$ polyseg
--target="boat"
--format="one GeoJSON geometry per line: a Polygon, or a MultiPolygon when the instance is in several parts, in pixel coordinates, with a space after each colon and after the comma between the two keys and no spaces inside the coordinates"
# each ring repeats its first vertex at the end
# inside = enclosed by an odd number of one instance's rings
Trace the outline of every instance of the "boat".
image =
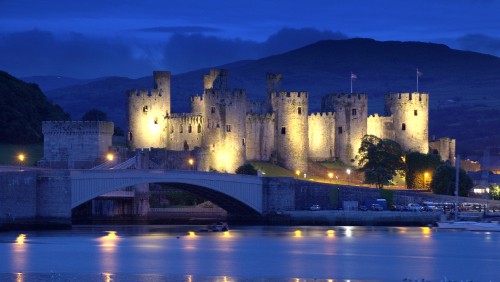
{"type": "Polygon", "coordinates": [[[439,229],[454,229],[472,231],[487,231],[500,232],[500,222],[497,221],[487,222],[465,221],[451,221],[447,222],[437,222],[438,228],[439,229]]]}
{"type": "Polygon", "coordinates": [[[229,227],[228,227],[227,223],[223,222],[217,222],[209,225],[205,228],[200,229],[200,232],[224,232],[229,231],[229,227]]]}

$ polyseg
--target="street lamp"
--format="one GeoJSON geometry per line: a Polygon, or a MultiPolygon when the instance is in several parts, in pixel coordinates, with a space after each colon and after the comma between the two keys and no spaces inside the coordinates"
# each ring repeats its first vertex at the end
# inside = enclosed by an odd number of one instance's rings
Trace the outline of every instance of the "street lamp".
{"type": "Polygon", "coordinates": [[[346,172],[348,176],[348,185],[350,183],[350,179],[351,169],[347,168],[349,169],[346,169],[346,172]]]}
{"type": "Polygon", "coordinates": [[[193,170],[194,160],[193,158],[189,158],[188,162],[190,166],[190,169],[193,170]]]}
{"type": "Polygon", "coordinates": [[[300,170],[296,170],[295,173],[297,176],[298,178],[300,175],[300,170]]]}
{"type": "Polygon", "coordinates": [[[330,180],[330,183],[332,183],[333,174],[334,173],[330,172],[329,171],[328,176],[330,180]]]}
{"type": "Polygon", "coordinates": [[[19,170],[22,170],[22,165],[25,159],[25,155],[22,153],[18,155],[19,165],[19,170]]]}
{"type": "Polygon", "coordinates": [[[106,159],[110,162],[114,160],[114,155],[112,153],[108,153],[106,156],[106,159]]]}

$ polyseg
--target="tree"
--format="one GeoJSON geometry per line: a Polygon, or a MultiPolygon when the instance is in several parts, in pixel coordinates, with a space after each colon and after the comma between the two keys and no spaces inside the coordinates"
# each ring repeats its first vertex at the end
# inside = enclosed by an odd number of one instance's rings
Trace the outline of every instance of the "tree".
{"type": "Polygon", "coordinates": [[[245,164],[237,168],[236,173],[237,174],[255,175],[257,175],[258,172],[257,171],[252,164],[248,163],[245,164]]]}
{"type": "MultiPolygon", "coordinates": [[[[437,167],[434,175],[431,182],[430,187],[434,194],[454,195],[455,188],[456,172],[456,168],[455,168],[448,164],[442,164],[437,167]]],[[[473,186],[472,180],[466,173],[463,169],[460,169],[459,176],[459,196],[467,196],[468,192],[473,186]]]]}
{"type": "Polygon", "coordinates": [[[490,185],[490,193],[492,198],[496,200],[500,200],[500,186],[498,185],[490,185]]]}
{"type": "Polygon", "coordinates": [[[394,141],[386,139],[381,139],[372,135],[365,135],[362,140],[361,146],[359,150],[360,157],[359,164],[359,171],[364,172],[365,174],[365,182],[369,184],[374,184],[379,188],[383,188],[384,184],[387,184],[392,178],[398,174],[404,174],[404,170],[405,166],[403,160],[403,153],[400,145],[394,141]]]}
{"type": "Polygon", "coordinates": [[[437,167],[441,164],[441,160],[439,155],[429,154],[424,154],[417,152],[408,152],[405,157],[406,167],[406,182],[407,188],[420,189],[428,189],[427,182],[426,180],[431,180],[437,167]]]}
{"type": "Polygon", "coordinates": [[[94,108],[88,111],[82,116],[81,120],[84,121],[106,121],[107,119],[107,114],[102,111],[94,108]]]}

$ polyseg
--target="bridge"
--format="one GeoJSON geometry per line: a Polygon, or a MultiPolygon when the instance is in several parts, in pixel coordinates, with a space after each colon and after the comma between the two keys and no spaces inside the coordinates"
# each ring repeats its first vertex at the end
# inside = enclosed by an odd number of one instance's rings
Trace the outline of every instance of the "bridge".
{"type": "Polygon", "coordinates": [[[5,222],[24,220],[59,222],[66,224],[71,224],[72,209],[86,202],[102,195],[128,187],[142,184],[157,183],[179,188],[200,196],[214,203],[228,212],[229,216],[259,219],[270,211],[295,209],[295,198],[296,180],[289,178],[266,178],[254,176],[209,172],[177,170],[105,169],[83,170],[51,169],[8,167],[0,167],[0,226],[5,222]]]}
{"type": "Polygon", "coordinates": [[[230,213],[262,215],[263,211],[263,183],[262,178],[254,176],[208,172],[173,170],[70,170],[69,175],[71,190],[71,208],[74,208],[81,204],[104,194],[123,188],[140,184],[159,183],[168,184],[196,194],[216,204],[230,213]]]}

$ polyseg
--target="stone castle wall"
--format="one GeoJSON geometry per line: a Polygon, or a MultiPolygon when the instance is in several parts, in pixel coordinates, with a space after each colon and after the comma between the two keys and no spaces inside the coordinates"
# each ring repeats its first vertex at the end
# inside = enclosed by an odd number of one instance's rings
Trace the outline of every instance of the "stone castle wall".
{"type": "Polygon", "coordinates": [[[202,142],[203,132],[203,119],[201,115],[191,114],[173,114],[167,121],[167,129],[168,135],[166,145],[167,149],[171,150],[182,151],[186,151],[193,150],[194,147],[200,147],[202,142]]]}
{"type": "Polygon", "coordinates": [[[247,160],[258,161],[272,161],[272,155],[275,149],[275,118],[274,114],[267,114],[265,115],[247,115],[246,134],[246,156],[247,160]]]}
{"type": "Polygon", "coordinates": [[[358,151],[361,145],[361,141],[363,137],[367,132],[367,111],[368,103],[366,94],[331,94],[323,97],[322,102],[322,112],[335,112],[335,123],[336,129],[335,136],[335,157],[349,165],[357,165],[358,151]]]}
{"type": "Polygon", "coordinates": [[[308,154],[310,160],[317,161],[325,161],[334,159],[335,145],[335,115],[330,112],[326,113],[316,113],[309,115],[308,120],[308,128],[309,150],[308,154]]]}
{"type": "Polygon", "coordinates": [[[445,137],[437,140],[431,141],[429,143],[429,149],[431,150],[430,153],[436,154],[440,154],[441,160],[445,161],[449,161],[451,164],[455,164],[456,156],[455,152],[456,148],[456,141],[455,139],[451,139],[447,137],[445,137]]]}
{"type": "Polygon", "coordinates": [[[385,105],[385,114],[388,116],[393,115],[394,132],[395,130],[394,140],[399,143],[404,151],[415,151],[427,154],[429,149],[428,138],[428,94],[420,93],[399,93],[395,94],[386,94],[384,99],[385,105]]]}
{"type": "Polygon", "coordinates": [[[44,157],[40,163],[41,166],[46,166],[56,168],[89,168],[98,164],[104,160],[112,144],[112,137],[114,130],[114,126],[112,122],[96,121],[47,121],[42,123],[42,131],[44,135],[44,157]]]}
{"type": "Polygon", "coordinates": [[[367,135],[373,135],[378,137],[381,139],[389,139],[394,140],[394,125],[392,116],[380,116],[377,114],[373,114],[375,115],[370,115],[367,119],[367,135]]]}

